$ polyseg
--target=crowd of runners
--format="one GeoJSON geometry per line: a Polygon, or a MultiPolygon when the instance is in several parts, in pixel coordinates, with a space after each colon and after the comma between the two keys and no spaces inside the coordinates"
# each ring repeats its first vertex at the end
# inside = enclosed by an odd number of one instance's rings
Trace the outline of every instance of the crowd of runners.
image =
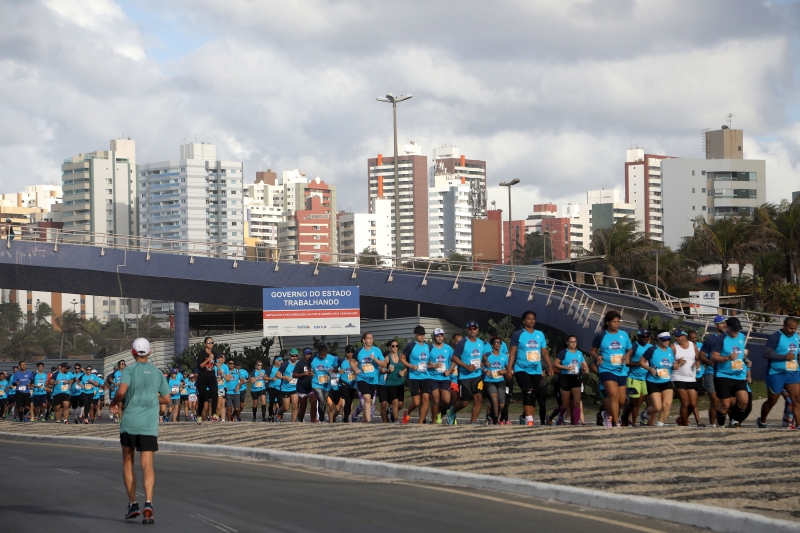
{"type": "MultiPolygon", "coordinates": [[[[363,333],[360,346],[346,345],[343,355],[329,354],[324,343],[317,349],[291,350],[284,356],[257,362],[251,372],[215,351],[213,337],[206,337],[194,372],[186,373],[175,367],[163,374],[170,391],[170,405],[161,405],[160,422],[197,421],[240,421],[248,415],[242,412],[249,393],[253,422],[304,421],[307,413],[311,422],[393,422],[408,424],[414,414],[419,423],[457,424],[457,414],[469,406],[468,418],[471,424],[510,425],[508,409],[513,389],[518,385],[522,406],[519,424],[533,427],[538,406],[539,424],[585,425],[582,397],[587,374],[595,372],[602,404],[595,423],[606,426],[665,426],[675,397],[681,405],[675,424],[736,428],[751,414],[750,363],[745,350],[746,339],[738,318],[715,317],[715,329],[700,342],[696,330],[652,332],[641,328],[633,336],[620,329],[620,314],[612,310],[604,316],[603,331],[595,337],[588,354],[578,349],[575,335],[567,336],[566,346],[554,355],[548,348],[544,333],[536,329],[536,314],[530,310],[521,315],[523,327],[512,334],[507,346],[490,327],[488,343],[479,338],[479,325],[473,320],[466,325],[466,336],[455,334],[446,343],[443,329],[435,328],[431,340],[422,325],[414,329],[414,339],[401,350],[399,341],[390,341],[385,352],[375,345],[372,333],[363,333]],[[547,375],[551,379],[558,407],[547,411],[547,375]],[[708,417],[698,411],[698,400],[704,392],[709,398],[708,417]],[[479,416],[487,399],[484,417],[479,416]]],[[[33,373],[22,360],[9,377],[0,372],[0,419],[11,414],[15,420],[89,424],[101,419],[106,397],[112,402],[127,363],[122,360],[106,378],[91,367],[64,363],[47,371],[40,361],[33,373]]],[[[768,339],[763,355],[769,366],[766,378],[768,396],[756,421],[759,428],[782,396],[785,401],[783,427],[793,429],[800,412],[800,375],[797,358],[799,342],[796,319],[791,317],[768,339]]]]}

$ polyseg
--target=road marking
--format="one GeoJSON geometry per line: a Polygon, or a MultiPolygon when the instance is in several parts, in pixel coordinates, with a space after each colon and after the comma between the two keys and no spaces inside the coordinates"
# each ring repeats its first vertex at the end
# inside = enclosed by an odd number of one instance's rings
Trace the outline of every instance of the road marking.
{"type": "Polygon", "coordinates": [[[215,521],[207,517],[200,515],[190,515],[190,517],[197,519],[222,531],[228,533],[238,533],[236,529],[231,528],[231,527],[215,521]]]}
{"type": "MultiPolygon", "coordinates": [[[[123,488],[117,487],[110,487],[116,490],[127,493],[127,490],[123,488]]],[[[135,492],[136,495],[142,497],[145,495],[139,492],[135,492]]]]}
{"type": "Polygon", "coordinates": [[[69,469],[59,468],[58,468],[56,469],[60,471],[69,474],[79,474],[79,472],[70,470],[69,469]]]}
{"type": "Polygon", "coordinates": [[[435,486],[414,484],[402,482],[393,482],[397,484],[407,485],[416,489],[423,488],[484,499],[500,503],[518,506],[536,510],[571,516],[587,520],[592,520],[643,532],[646,533],[665,533],[664,531],[631,524],[603,517],[593,516],[582,513],[556,509],[522,502],[507,500],[491,496],[435,486]]]}
{"type": "Polygon", "coordinates": [[[13,456],[9,456],[9,460],[10,459],[21,461],[27,461],[27,459],[19,457],[13,456]]]}

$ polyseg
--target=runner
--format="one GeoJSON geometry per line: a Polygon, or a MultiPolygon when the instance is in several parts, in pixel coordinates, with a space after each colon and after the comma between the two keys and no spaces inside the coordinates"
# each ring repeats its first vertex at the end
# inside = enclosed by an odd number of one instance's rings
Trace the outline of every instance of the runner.
{"type": "Polygon", "coordinates": [[[47,420],[55,420],[55,409],[54,402],[53,398],[55,394],[52,383],[58,373],[59,367],[57,366],[52,366],[49,374],[48,374],[46,387],[47,393],[47,408],[45,418],[47,420]]]}
{"type": "Polygon", "coordinates": [[[589,369],[583,354],[577,347],[577,337],[570,334],[567,338],[567,347],[556,356],[554,367],[561,370],[561,376],[559,380],[559,387],[561,391],[562,403],[559,418],[563,424],[564,413],[571,408],[571,425],[581,425],[581,396],[582,388],[581,375],[588,373],[589,369]]]}
{"type": "MultiPolygon", "coordinates": [[[[253,374],[250,378],[252,384],[251,388],[252,414],[253,422],[256,422],[259,399],[261,404],[262,423],[267,421],[266,407],[267,393],[267,378],[265,369],[264,371],[262,361],[257,360],[253,374]]],[[[270,418],[272,418],[272,412],[270,412],[270,418]]]]}
{"type": "MultiPolygon", "coordinates": [[[[702,343],[698,341],[698,335],[696,330],[688,330],[688,341],[698,347],[698,364],[695,376],[697,384],[697,388],[698,400],[700,395],[704,390],[704,386],[703,386],[705,375],[707,371],[707,367],[700,359],[700,352],[702,348],[702,343]]],[[[706,427],[706,424],[702,423],[701,424],[699,411],[696,404],[692,413],[698,427],[706,427]]]]}
{"type": "Polygon", "coordinates": [[[613,310],[607,312],[604,318],[603,333],[598,334],[593,341],[590,354],[594,358],[599,370],[598,382],[603,384],[609,399],[609,406],[612,426],[621,426],[619,414],[626,401],[628,366],[634,350],[627,333],[619,329],[621,318],[619,312],[613,310]]]}
{"type": "Polygon", "coordinates": [[[79,379],[80,387],[81,391],[79,403],[81,412],[81,416],[79,416],[79,420],[88,425],[90,421],[94,422],[91,418],[91,412],[97,384],[97,378],[92,372],[92,367],[87,365],[85,372],[79,379]]]}
{"type": "Polygon", "coordinates": [[[198,356],[197,376],[196,384],[198,392],[198,406],[196,414],[197,422],[200,423],[210,417],[216,417],[219,391],[215,371],[216,352],[213,351],[214,342],[212,337],[206,337],[203,342],[203,350],[198,356]]]}
{"type": "Polygon", "coordinates": [[[791,409],[794,421],[800,419],[800,372],[798,368],[798,347],[800,347],[800,337],[797,333],[798,319],[793,317],[787,317],[784,321],[782,329],[770,335],[763,352],[763,356],[768,362],[769,367],[766,379],[768,397],[762,406],[760,417],[756,420],[758,428],[765,428],[767,416],[785,390],[789,398],[787,404],[791,403],[791,409]]]}
{"type": "MultiPolygon", "coordinates": [[[[452,371],[450,375],[450,406],[451,408],[460,402],[458,379],[459,375],[458,366],[452,363],[452,371]]],[[[463,337],[461,334],[456,333],[452,335],[450,344],[453,349],[457,346],[463,337]]],[[[507,418],[507,405],[505,409],[507,418]]],[[[452,361],[452,355],[451,357],[451,363],[452,361]]]]}
{"type": "Polygon", "coordinates": [[[353,345],[348,344],[345,348],[345,359],[340,361],[338,372],[340,377],[339,388],[343,403],[342,411],[343,421],[345,423],[351,422],[352,401],[357,398],[356,383],[356,375],[355,370],[359,364],[354,361],[354,355],[355,349],[353,345]]]}
{"type": "Polygon", "coordinates": [[[356,383],[358,390],[361,394],[364,402],[364,406],[362,422],[367,423],[371,422],[372,407],[372,403],[375,396],[379,379],[379,369],[384,368],[388,365],[388,361],[374,344],[374,340],[373,336],[369,331],[361,335],[362,347],[353,361],[351,361],[351,368],[356,372],[356,383]]]}
{"type": "Polygon", "coordinates": [[[676,342],[671,346],[676,362],[676,367],[672,372],[671,379],[680,399],[680,416],[677,421],[678,425],[689,426],[689,416],[697,410],[699,384],[696,377],[698,368],[702,366],[698,358],[699,350],[695,343],[690,342],[688,333],[682,330],[675,331],[676,342]]]}
{"type": "Polygon", "coordinates": [[[33,371],[27,370],[25,361],[19,361],[19,369],[12,374],[11,384],[14,385],[15,399],[15,416],[21,422],[29,422],[33,415],[31,397],[34,375],[33,371]]]}
{"type": "Polygon", "coordinates": [[[268,404],[268,418],[269,422],[276,422],[276,415],[282,406],[281,387],[283,382],[277,375],[278,371],[284,360],[282,356],[279,355],[273,358],[273,363],[269,370],[269,374],[264,376],[268,384],[267,388],[268,404]]]}
{"type": "Polygon", "coordinates": [[[44,371],[44,363],[38,362],[36,366],[37,370],[33,378],[32,384],[33,394],[32,398],[33,410],[33,420],[42,422],[45,421],[45,413],[47,406],[47,389],[48,375],[44,371]]]}
{"type": "Polygon", "coordinates": [[[715,387],[715,364],[710,358],[712,349],[718,337],[724,335],[727,327],[725,323],[725,317],[721,316],[716,316],[713,321],[715,326],[715,332],[706,335],[698,356],[701,362],[707,366],[707,370],[704,375],[703,380],[703,385],[704,389],[709,396],[710,404],[708,413],[710,426],[714,428],[725,425],[725,416],[719,412],[719,399],[715,387]]]}
{"type": "Polygon", "coordinates": [[[196,414],[198,407],[197,374],[191,373],[185,383],[187,395],[188,415],[186,419],[190,421],[196,421],[197,419],[196,414]]]}
{"type": "Polygon", "coordinates": [[[96,380],[96,386],[95,395],[93,399],[93,415],[97,421],[102,419],[102,408],[104,403],[105,391],[106,386],[104,382],[103,375],[99,373],[95,374],[96,380]]]}
{"type": "Polygon", "coordinates": [[[534,420],[536,396],[543,378],[542,360],[547,364],[547,375],[553,376],[554,372],[547,347],[546,339],[541,331],[535,329],[536,315],[533,311],[525,311],[522,315],[523,328],[514,332],[510,340],[509,355],[509,368],[507,374],[510,378],[515,376],[523,395],[523,411],[525,426],[534,427],[534,420]]]}
{"type": "Polygon", "coordinates": [[[430,347],[430,358],[428,366],[429,381],[432,399],[431,405],[433,422],[437,424],[442,424],[442,412],[446,413],[450,405],[450,396],[451,372],[454,367],[452,360],[453,348],[444,343],[444,331],[440,328],[434,328],[433,343],[430,347]]]}
{"type": "Polygon", "coordinates": [[[401,362],[408,371],[408,380],[410,393],[412,401],[410,406],[405,411],[400,422],[407,425],[410,420],[410,413],[415,410],[419,410],[418,424],[424,423],[426,418],[430,399],[430,385],[428,372],[430,357],[430,347],[425,341],[426,333],[423,326],[419,325],[414,328],[415,341],[406,345],[401,356],[401,362]]]}
{"type": "Polygon", "coordinates": [[[329,402],[332,412],[332,416],[329,416],[329,422],[334,423],[341,412],[343,406],[342,397],[339,388],[339,383],[340,379],[339,372],[339,368],[344,358],[334,355],[334,364],[329,373],[331,388],[329,395],[329,402]]]}
{"type": "MultiPolygon", "coordinates": [[[[642,402],[646,400],[647,394],[647,370],[640,365],[641,356],[652,346],[651,341],[651,334],[648,329],[643,328],[637,331],[637,341],[634,347],[634,351],[628,364],[629,370],[626,384],[629,401],[623,410],[622,421],[623,425],[627,424],[636,427],[642,402]]],[[[644,407],[647,408],[649,404],[644,407]]]]}
{"type": "Polygon", "coordinates": [[[662,332],[657,335],[657,345],[649,347],[640,360],[640,364],[648,373],[647,379],[648,394],[650,401],[650,405],[647,409],[646,416],[649,420],[649,426],[664,427],[668,417],[673,398],[674,388],[671,379],[672,371],[678,368],[674,353],[670,345],[671,336],[669,332],[662,332]],[[655,419],[658,413],[658,420],[655,419]]]}
{"type": "Polygon", "coordinates": [[[227,384],[232,378],[230,369],[225,363],[225,359],[223,354],[217,354],[214,368],[214,372],[217,386],[217,415],[211,415],[211,421],[217,422],[225,420],[226,410],[226,394],[227,384]]]}
{"type": "Polygon", "coordinates": [[[475,424],[482,406],[483,386],[482,355],[484,351],[484,342],[478,338],[479,327],[477,322],[471,321],[466,324],[467,332],[467,338],[462,338],[455,347],[451,360],[459,368],[459,401],[450,408],[447,417],[447,424],[455,424],[457,412],[464,409],[471,400],[473,404],[470,424],[475,424]]]}
{"type": "Polygon", "coordinates": [[[0,421],[4,421],[6,409],[8,404],[8,396],[7,392],[10,386],[6,376],[5,372],[0,372],[0,421]]]}
{"type": "Polygon", "coordinates": [[[150,343],[146,339],[138,338],[131,344],[136,363],[124,371],[119,388],[111,405],[112,411],[122,414],[120,426],[120,441],[123,453],[123,474],[129,501],[125,519],[130,519],[141,515],[136,497],[136,480],[134,472],[134,456],[137,449],[140,453],[140,459],[145,494],[144,517],[143,523],[154,523],[154,515],[152,503],[155,478],[153,466],[153,455],[158,449],[157,437],[159,405],[168,405],[170,401],[170,388],[157,368],[147,361],[151,350],[150,343]]]}
{"type": "Polygon", "coordinates": [[[329,404],[328,399],[331,385],[330,374],[333,370],[337,360],[334,356],[328,354],[328,348],[326,344],[322,343],[319,347],[316,357],[310,361],[310,366],[313,374],[312,379],[312,388],[314,392],[311,402],[311,410],[318,415],[318,419],[313,421],[325,422],[325,414],[327,410],[329,422],[333,422],[333,403],[329,404]]]}
{"type": "MultiPolygon", "coordinates": [[[[507,419],[508,404],[510,399],[510,390],[507,383],[508,379],[504,377],[504,385],[505,383],[504,391],[506,395],[506,402],[501,408],[501,412],[500,419],[503,423],[498,422],[499,425],[505,425],[505,421],[503,419],[503,413],[505,413],[507,419]]],[[[486,329],[490,340],[493,337],[499,337],[498,331],[495,327],[491,326],[486,329]]],[[[490,409],[492,405],[488,405],[485,417],[487,425],[491,424],[490,409]]],[[[484,351],[483,355],[489,355],[492,351],[492,345],[491,347],[488,342],[484,346],[484,351]]],[[[501,342],[501,352],[508,355],[508,348],[506,342],[501,342]]],[[[510,386],[513,388],[513,379],[510,386]]],[[[450,365],[454,368],[455,368],[455,365],[450,365]]]]}
{"type": "MultiPolygon", "coordinates": [[[[110,400],[113,400],[116,392],[121,382],[122,373],[126,367],[126,363],[124,360],[120,360],[115,371],[107,377],[106,381],[109,388],[110,394],[110,400]]],[[[112,421],[119,422],[118,416],[112,414],[112,421]]]]}
{"type": "MultiPolygon", "coordinates": [[[[293,377],[297,379],[296,389],[298,398],[298,409],[297,422],[304,422],[306,410],[309,400],[308,396],[313,394],[312,383],[313,372],[309,362],[313,355],[313,350],[309,348],[305,348],[293,372],[293,377]]],[[[316,421],[316,412],[311,412],[309,417],[311,422],[316,421]]]]}
{"type": "Polygon", "coordinates": [[[178,376],[178,370],[174,367],[170,372],[169,378],[167,381],[170,391],[170,403],[167,418],[171,418],[172,422],[176,422],[179,420],[180,410],[180,404],[182,381],[178,376]]]}
{"type": "Polygon", "coordinates": [[[225,403],[227,420],[233,422],[240,421],[239,414],[241,410],[240,393],[242,382],[239,374],[235,368],[235,360],[229,359],[227,363],[228,374],[226,378],[225,387],[225,403]]]}
{"type": "Polygon", "coordinates": [[[283,407],[278,411],[277,420],[282,421],[283,414],[288,411],[291,411],[291,422],[297,422],[298,410],[298,396],[296,389],[298,380],[293,374],[298,363],[299,355],[297,350],[292,348],[289,353],[289,360],[282,363],[276,375],[281,381],[281,394],[283,402],[283,407]]]}
{"type": "MultiPolygon", "coordinates": [[[[171,407],[168,405],[159,405],[159,409],[160,423],[164,423],[168,420],[167,415],[168,408],[171,407]]],[[[162,375],[167,383],[169,380],[169,374],[168,370],[163,370],[162,375]]]]}
{"type": "Polygon", "coordinates": [[[246,400],[246,394],[248,389],[247,384],[248,386],[250,376],[247,370],[243,369],[240,362],[236,362],[234,366],[238,372],[240,380],[240,388],[239,392],[240,396],[240,405],[239,414],[237,418],[240,423],[241,421],[241,414],[242,410],[245,406],[246,400]]]}
{"type": "MultiPolygon", "coordinates": [[[[391,404],[390,420],[393,422],[398,422],[398,418],[403,407],[404,401],[405,377],[408,371],[402,363],[400,354],[398,341],[393,340],[389,342],[388,363],[387,367],[389,372],[386,376],[386,383],[387,399],[391,404]]],[[[449,377],[447,383],[449,387],[449,377]]]]}
{"type": "Polygon", "coordinates": [[[60,364],[60,370],[52,380],[50,384],[54,392],[53,399],[57,421],[65,424],[69,424],[69,415],[71,396],[70,392],[76,377],[70,370],[70,365],[65,362],[60,364]]]}
{"type": "Polygon", "coordinates": [[[484,371],[484,378],[485,389],[490,399],[489,414],[493,425],[498,425],[501,411],[506,402],[505,387],[505,376],[507,373],[509,364],[508,355],[502,351],[502,341],[499,337],[495,336],[490,339],[489,343],[492,349],[490,352],[484,354],[482,358],[482,367],[484,371]]]}
{"type": "Polygon", "coordinates": [[[719,414],[724,415],[729,414],[731,419],[729,427],[740,427],[741,422],[746,419],[748,404],[750,403],[747,382],[748,372],[745,361],[745,336],[740,332],[742,328],[739,319],[735,317],[729,317],[725,322],[727,329],[723,335],[718,336],[711,350],[711,360],[716,364],[714,388],[720,401],[719,414]]]}

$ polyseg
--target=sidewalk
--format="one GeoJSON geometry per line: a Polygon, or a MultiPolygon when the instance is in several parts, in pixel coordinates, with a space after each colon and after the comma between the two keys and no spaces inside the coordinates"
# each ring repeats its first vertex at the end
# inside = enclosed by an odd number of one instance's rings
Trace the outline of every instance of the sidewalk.
{"type": "MultiPolygon", "coordinates": [[[[628,494],[718,506],[785,519],[800,520],[800,490],[799,433],[778,430],[670,428],[552,428],[445,426],[416,426],[341,424],[269,424],[244,422],[240,423],[169,424],[161,426],[159,439],[163,441],[253,447],[438,468],[507,477],[628,494]]],[[[0,432],[117,438],[119,426],[107,424],[90,426],[61,425],[49,423],[24,424],[0,422],[0,432]]]]}

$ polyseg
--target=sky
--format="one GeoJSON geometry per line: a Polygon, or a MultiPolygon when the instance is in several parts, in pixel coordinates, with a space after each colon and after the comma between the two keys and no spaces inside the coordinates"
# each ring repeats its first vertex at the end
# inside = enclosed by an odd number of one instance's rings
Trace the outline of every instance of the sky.
{"type": "Polygon", "coordinates": [[[588,189],[623,188],[625,149],[638,145],[648,153],[701,158],[701,129],[720,127],[731,112],[733,127],[745,131],[745,158],[767,160],[767,201],[778,202],[800,188],[800,3],[796,1],[572,0],[547,1],[507,0],[446,2],[411,0],[399,3],[362,0],[282,2],[255,0],[25,0],[0,3],[0,192],[15,192],[31,184],[60,182],[60,165],[66,157],[108,148],[110,139],[124,136],[136,140],[138,164],[179,158],[179,144],[194,140],[216,144],[219,158],[244,162],[246,182],[253,182],[256,170],[298,168],[338,187],[339,209],[366,213],[366,158],[392,153],[392,107],[374,99],[389,92],[414,96],[398,106],[399,143],[415,140],[430,159],[436,146],[454,145],[469,158],[486,160],[490,199],[505,210],[508,198],[498,183],[519,177],[512,201],[515,218],[524,218],[536,203],[583,203],[588,189]]]}

